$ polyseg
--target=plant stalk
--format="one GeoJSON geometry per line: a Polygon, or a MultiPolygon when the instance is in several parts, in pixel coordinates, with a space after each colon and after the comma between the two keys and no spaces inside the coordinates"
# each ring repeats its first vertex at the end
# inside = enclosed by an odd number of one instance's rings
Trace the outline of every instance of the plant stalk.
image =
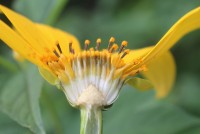
{"type": "Polygon", "coordinates": [[[101,108],[95,107],[94,107],[90,105],[91,106],[81,107],[81,127],[80,134],[102,134],[102,112],[101,108]]]}

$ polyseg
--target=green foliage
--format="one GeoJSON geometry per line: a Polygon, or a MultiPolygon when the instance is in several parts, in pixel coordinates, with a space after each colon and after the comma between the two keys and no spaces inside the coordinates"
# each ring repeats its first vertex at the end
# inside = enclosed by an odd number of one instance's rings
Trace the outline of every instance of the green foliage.
{"type": "MultiPolygon", "coordinates": [[[[128,0],[113,0],[89,1],[85,2],[81,1],[69,1],[69,5],[65,8],[66,0],[15,0],[12,5],[15,9],[29,18],[34,21],[51,24],[75,35],[82,42],[86,39],[91,39],[92,45],[95,43],[96,38],[102,37],[102,47],[107,46],[107,40],[112,36],[116,37],[118,44],[123,40],[129,40],[129,48],[137,48],[149,45],[155,44],[173,23],[185,13],[199,5],[199,1],[195,0],[172,0],[164,1],[154,0],[150,1],[146,0],[138,0],[134,1],[128,0]]],[[[182,39],[178,44],[182,45],[173,49],[177,63],[178,76],[176,84],[169,97],[162,100],[156,100],[154,96],[154,91],[139,91],[127,86],[123,88],[118,100],[108,111],[103,112],[104,118],[103,123],[104,133],[111,134],[162,134],[196,134],[200,133],[200,105],[199,96],[200,98],[199,82],[200,64],[198,60],[200,48],[199,43],[199,30],[182,39]]],[[[15,63],[9,61],[10,58],[8,49],[0,45],[0,126],[0,133],[5,134],[29,134],[33,133],[38,134],[42,133],[55,134],[63,134],[68,133],[72,134],[79,133],[80,121],[80,114],[78,110],[70,107],[62,91],[58,90],[45,82],[44,83],[36,68],[29,65],[22,69],[15,63]],[[40,92],[42,92],[40,100],[40,92]]],[[[135,84],[138,85],[138,80],[134,79],[135,84]]]]}
{"type": "Polygon", "coordinates": [[[33,132],[39,134],[43,134],[45,133],[43,127],[40,113],[39,102],[39,98],[42,87],[43,80],[39,74],[37,68],[32,65],[27,68],[23,71],[18,73],[12,77],[8,79],[1,90],[0,99],[0,110],[6,114],[12,119],[17,122],[22,126],[28,128],[33,132]]]}
{"type": "Polygon", "coordinates": [[[104,129],[105,133],[119,134],[123,133],[128,134],[134,134],[132,133],[141,134],[181,134],[185,131],[190,131],[194,129],[194,134],[200,133],[200,120],[177,106],[168,102],[164,100],[155,100],[153,92],[147,92],[145,93],[137,90],[133,91],[130,90],[130,87],[125,87],[121,94],[119,98],[112,108],[106,112],[105,111],[104,124],[105,128],[104,129]]]}
{"type": "Polygon", "coordinates": [[[20,12],[31,19],[31,20],[42,23],[53,24],[56,20],[59,15],[67,2],[67,0],[33,0],[16,0],[14,4],[13,5],[15,9],[19,12],[20,12]]]}
{"type": "MultiPolygon", "coordinates": [[[[191,133],[198,134],[200,131],[200,121],[198,116],[193,114],[187,110],[185,110],[186,106],[184,108],[177,105],[172,99],[174,97],[163,100],[156,100],[155,96],[153,91],[142,91],[134,90],[129,86],[125,86],[122,90],[118,99],[111,108],[103,112],[103,126],[104,134],[123,134],[121,133],[130,134],[136,133],[143,134],[155,134],[159,133],[166,134],[187,134],[191,133]]],[[[65,133],[79,133],[79,129],[80,121],[79,123],[80,114],[78,110],[70,107],[68,103],[67,105],[66,99],[62,92],[56,92],[56,90],[50,90],[50,92],[48,87],[42,95],[44,97],[46,93],[49,97],[42,101],[50,102],[51,106],[47,106],[48,104],[43,103],[44,114],[45,125],[49,127],[48,132],[49,130],[52,134],[60,132],[65,133]],[[60,126],[56,126],[57,122],[60,126]],[[52,131],[52,127],[54,128],[52,131]]],[[[197,106],[195,110],[196,112],[199,108],[197,106]]],[[[186,107],[188,108],[192,105],[191,105],[186,107]]],[[[198,98],[195,99],[198,100],[198,98]]]]}
{"type": "Polygon", "coordinates": [[[16,65],[6,59],[2,57],[0,57],[0,66],[9,71],[14,73],[15,72],[17,71],[17,67],[15,66],[16,65]]]}
{"type": "Polygon", "coordinates": [[[0,133],[3,134],[33,134],[29,129],[21,126],[17,123],[11,119],[6,115],[1,112],[0,113],[0,120],[1,118],[0,123],[0,133]]]}

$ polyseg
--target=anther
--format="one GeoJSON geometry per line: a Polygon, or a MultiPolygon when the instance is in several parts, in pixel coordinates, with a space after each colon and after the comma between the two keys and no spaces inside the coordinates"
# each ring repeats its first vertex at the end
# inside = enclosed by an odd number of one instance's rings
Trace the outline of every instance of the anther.
{"type": "Polygon", "coordinates": [[[124,50],[124,46],[125,48],[128,44],[128,42],[127,41],[122,41],[118,54],[119,54],[124,50]]]}
{"type": "Polygon", "coordinates": [[[121,45],[126,47],[128,44],[128,42],[126,41],[122,41],[121,45]]]}
{"type": "Polygon", "coordinates": [[[60,46],[58,42],[57,41],[57,45],[56,45],[60,53],[61,55],[62,53],[62,51],[60,46]]]}
{"type": "Polygon", "coordinates": [[[121,57],[122,58],[124,58],[128,53],[129,55],[130,51],[129,49],[126,49],[121,57]]]}
{"type": "Polygon", "coordinates": [[[118,49],[118,45],[117,44],[113,44],[109,51],[111,53],[117,50],[118,49]]]}
{"type": "Polygon", "coordinates": [[[69,49],[70,53],[74,54],[75,53],[73,48],[72,47],[72,41],[70,41],[69,44],[69,49]]]}
{"type": "Polygon", "coordinates": [[[90,43],[90,41],[89,40],[85,40],[85,43],[84,50],[87,50],[90,43]]]}
{"type": "Polygon", "coordinates": [[[99,37],[96,42],[96,45],[95,50],[99,50],[100,45],[101,43],[101,39],[99,37]]]}
{"type": "Polygon", "coordinates": [[[53,51],[55,55],[59,58],[60,56],[56,50],[53,51]]]}
{"type": "Polygon", "coordinates": [[[88,50],[93,51],[94,51],[94,48],[93,47],[88,50]]]}
{"type": "Polygon", "coordinates": [[[108,48],[107,48],[109,51],[115,41],[115,38],[113,37],[111,37],[109,41],[108,48]]]}
{"type": "Polygon", "coordinates": [[[115,38],[113,37],[111,37],[109,41],[109,42],[114,43],[115,42],[115,38]]]}

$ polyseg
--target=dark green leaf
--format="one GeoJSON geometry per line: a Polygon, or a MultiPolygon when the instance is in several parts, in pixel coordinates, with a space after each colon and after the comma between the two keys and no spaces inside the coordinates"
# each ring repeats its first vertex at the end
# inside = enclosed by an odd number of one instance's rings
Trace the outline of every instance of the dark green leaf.
{"type": "Polygon", "coordinates": [[[17,122],[24,127],[28,128],[33,132],[39,134],[43,134],[45,133],[42,122],[40,113],[39,102],[39,98],[42,87],[43,80],[38,72],[37,68],[32,66],[28,66],[28,68],[23,72],[21,72],[16,75],[15,75],[6,82],[0,93],[0,110],[9,116],[9,117],[17,122]]]}
{"type": "Polygon", "coordinates": [[[18,70],[15,64],[11,62],[5,58],[4,58],[0,56],[0,66],[7,70],[8,71],[13,72],[13,73],[17,71],[18,70]]]}
{"type": "Polygon", "coordinates": [[[64,91],[59,90],[54,86],[52,86],[47,83],[46,83],[44,87],[44,89],[42,93],[41,103],[42,111],[44,112],[43,116],[46,130],[47,129],[47,134],[78,134],[79,132],[80,119],[79,110],[75,108],[72,108],[68,102],[63,92],[64,91]]]}
{"type": "Polygon", "coordinates": [[[3,134],[33,134],[29,129],[21,126],[17,123],[11,119],[6,115],[1,112],[0,113],[0,133],[3,134]]]}
{"type": "Polygon", "coordinates": [[[136,90],[132,90],[125,88],[120,95],[120,97],[111,109],[104,113],[104,132],[108,134],[134,134],[132,133],[141,134],[181,134],[186,131],[189,133],[192,132],[196,132],[195,134],[200,132],[200,120],[193,116],[176,106],[167,102],[156,100],[154,96],[153,92],[140,92],[136,90]]]}
{"type": "Polygon", "coordinates": [[[56,20],[62,10],[67,2],[67,0],[33,0],[16,0],[13,6],[19,12],[30,18],[32,20],[38,22],[50,24],[53,24],[56,20]]]}

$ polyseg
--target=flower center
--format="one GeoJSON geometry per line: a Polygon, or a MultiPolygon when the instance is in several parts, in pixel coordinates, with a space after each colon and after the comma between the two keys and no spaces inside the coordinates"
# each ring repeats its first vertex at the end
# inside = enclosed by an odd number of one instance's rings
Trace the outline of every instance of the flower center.
{"type": "Polygon", "coordinates": [[[101,43],[101,39],[97,39],[95,48],[89,48],[90,42],[91,41],[87,40],[85,42],[84,50],[80,52],[76,52],[73,48],[72,43],[69,43],[69,55],[64,55],[58,43],[57,45],[57,51],[56,48],[53,52],[54,55],[47,57],[50,59],[45,59],[46,62],[51,71],[58,77],[66,95],[71,104],[78,107],[82,103],[86,102],[82,100],[87,100],[88,103],[94,103],[94,98],[89,95],[90,101],[84,97],[90,93],[91,89],[95,90],[94,91],[93,95],[96,96],[98,92],[95,91],[100,91],[103,97],[104,101],[101,105],[111,105],[115,99],[116,99],[126,77],[130,75],[135,75],[139,72],[143,70],[143,68],[138,68],[133,70],[132,67],[137,63],[133,62],[125,64],[123,58],[129,54],[129,49],[125,49],[128,43],[125,41],[122,42],[120,47],[118,50],[118,46],[115,42],[115,40],[112,36],[109,41],[107,49],[99,50],[100,45],[101,43]]]}
{"type": "Polygon", "coordinates": [[[104,96],[101,91],[97,89],[94,85],[89,85],[87,89],[83,90],[83,91],[79,97],[77,101],[77,105],[82,106],[88,105],[95,106],[104,106],[105,104],[105,100],[104,96]]]}

